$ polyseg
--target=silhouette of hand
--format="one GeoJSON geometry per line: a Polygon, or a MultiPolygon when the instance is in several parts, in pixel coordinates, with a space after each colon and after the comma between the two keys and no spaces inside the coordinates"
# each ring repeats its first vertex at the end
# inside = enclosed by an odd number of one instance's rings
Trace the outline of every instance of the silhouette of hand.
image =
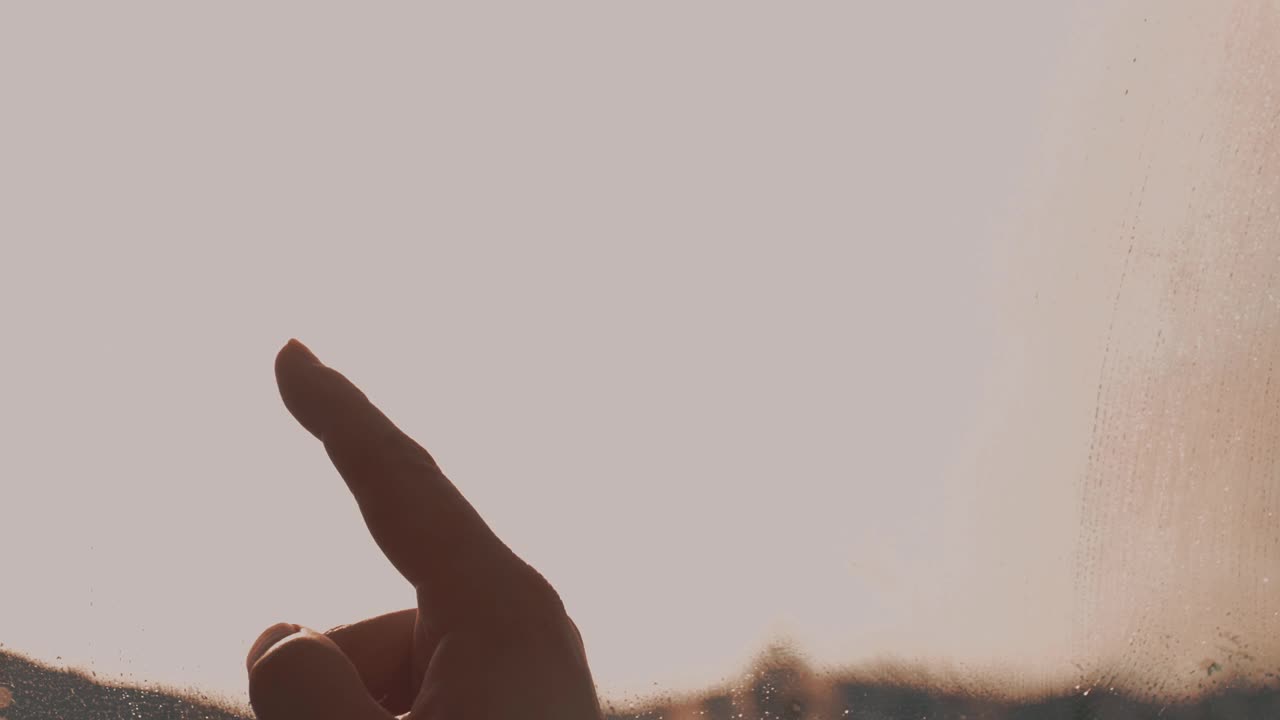
{"type": "Polygon", "coordinates": [[[343,626],[322,634],[289,623],[271,627],[258,638],[247,657],[250,702],[260,720],[384,720],[403,713],[413,720],[521,719],[597,720],[602,716],[580,636],[552,586],[504,545],[442,472],[428,452],[400,431],[346,377],[322,364],[305,346],[293,339],[277,354],[275,370],[283,402],[300,424],[322,441],[329,457],[349,487],[377,545],[416,591],[417,607],[343,626]]]}

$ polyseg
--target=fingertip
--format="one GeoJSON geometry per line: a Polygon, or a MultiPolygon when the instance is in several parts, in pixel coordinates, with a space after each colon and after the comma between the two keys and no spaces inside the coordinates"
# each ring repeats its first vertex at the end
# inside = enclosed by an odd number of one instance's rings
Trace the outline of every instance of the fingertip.
{"type": "Polygon", "coordinates": [[[390,720],[390,716],[368,693],[355,667],[336,644],[326,636],[304,627],[280,624],[268,629],[263,638],[279,632],[284,628],[295,627],[296,631],[286,634],[267,647],[251,666],[249,672],[249,700],[259,720],[285,720],[302,717],[320,720],[390,720]]]}
{"type": "Polygon", "coordinates": [[[319,365],[319,361],[315,354],[304,344],[296,338],[290,338],[278,353],[278,358],[284,356],[301,356],[319,365]]]}
{"type": "Polygon", "coordinates": [[[296,339],[290,339],[277,353],[274,366],[278,389],[286,408],[303,427],[316,437],[322,439],[324,414],[318,406],[324,399],[322,378],[326,367],[309,348],[296,339]]]}
{"type": "Polygon", "coordinates": [[[342,374],[326,365],[307,347],[295,339],[291,339],[277,352],[275,371],[279,392],[286,407],[298,422],[313,435],[327,444],[331,433],[350,432],[363,426],[380,426],[388,421],[369,402],[367,397],[342,374]]]}
{"type": "Polygon", "coordinates": [[[290,636],[295,634],[302,630],[301,626],[290,623],[278,623],[268,628],[255,640],[246,657],[246,668],[251,671],[256,663],[272,648],[290,636]]]}
{"type": "Polygon", "coordinates": [[[277,353],[274,364],[278,382],[308,368],[323,367],[323,365],[315,354],[305,345],[296,339],[290,339],[277,353]]]}

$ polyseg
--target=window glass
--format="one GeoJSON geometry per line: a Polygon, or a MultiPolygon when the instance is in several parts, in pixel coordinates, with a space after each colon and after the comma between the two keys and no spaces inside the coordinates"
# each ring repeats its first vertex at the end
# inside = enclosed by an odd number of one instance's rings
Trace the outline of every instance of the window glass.
{"type": "Polygon", "coordinates": [[[91,6],[72,13],[42,4],[0,9],[0,73],[6,98],[0,136],[0,284],[5,336],[0,387],[0,714],[62,701],[171,713],[163,692],[245,713],[244,655],[260,630],[282,619],[321,629],[412,605],[413,593],[378,550],[323,450],[282,408],[271,362],[283,341],[296,336],[353,380],[434,457],[496,532],[556,586],[582,633],[601,694],[615,715],[806,716],[989,709],[988,702],[1274,707],[1280,660],[1280,404],[1277,400],[1280,145],[1280,15],[1266,2],[1028,3],[981,0],[883,5],[590,5],[440,8],[91,6]]]}

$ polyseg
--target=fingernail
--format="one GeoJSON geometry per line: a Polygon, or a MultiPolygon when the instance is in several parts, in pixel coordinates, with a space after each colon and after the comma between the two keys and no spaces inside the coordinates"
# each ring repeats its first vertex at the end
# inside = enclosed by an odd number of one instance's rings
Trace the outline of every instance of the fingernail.
{"type": "Polygon", "coordinates": [[[295,352],[301,353],[305,357],[315,364],[321,364],[316,355],[305,345],[295,338],[291,338],[285,346],[295,352]]]}
{"type": "Polygon", "coordinates": [[[262,633],[254,643],[249,652],[246,659],[246,668],[251,669],[262,656],[279,642],[301,630],[301,626],[289,623],[277,623],[262,633]]]}

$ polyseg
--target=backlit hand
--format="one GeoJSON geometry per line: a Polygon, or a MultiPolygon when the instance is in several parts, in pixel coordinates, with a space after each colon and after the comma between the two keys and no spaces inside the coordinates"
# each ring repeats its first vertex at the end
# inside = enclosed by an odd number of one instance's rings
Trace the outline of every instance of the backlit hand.
{"type": "Polygon", "coordinates": [[[291,624],[274,625],[261,635],[248,655],[250,701],[260,720],[383,720],[405,713],[414,720],[597,720],[602,716],[580,636],[552,586],[504,545],[440,470],[428,452],[400,431],[346,377],[322,364],[303,344],[291,340],[276,357],[276,377],[284,403],[300,424],[322,441],[329,457],[349,487],[378,546],[416,591],[416,607],[319,633],[291,624]]]}

